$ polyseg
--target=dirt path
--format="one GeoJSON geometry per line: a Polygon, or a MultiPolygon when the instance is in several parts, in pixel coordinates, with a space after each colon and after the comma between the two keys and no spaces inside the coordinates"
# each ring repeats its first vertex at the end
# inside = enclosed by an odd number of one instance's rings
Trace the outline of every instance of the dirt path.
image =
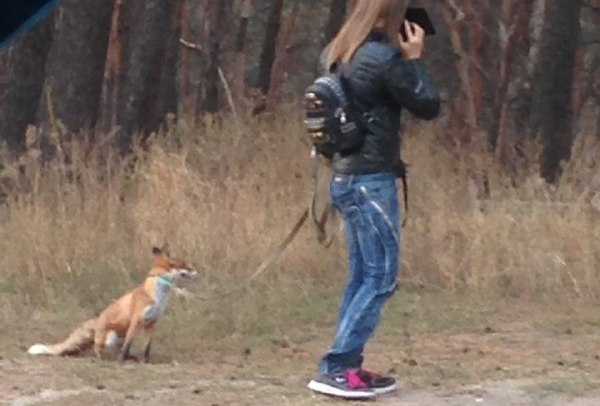
{"type": "MultiPolygon", "coordinates": [[[[460,307],[455,312],[448,306],[442,317],[435,311],[412,314],[408,323],[399,312],[392,313],[366,349],[367,368],[389,372],[398,378],[400,387],[397,393],[376,399],[377,404],[398,406],[600,406],[600,320],[596,311],[550,311],[546,308],[536,314],[529,306],[507,309],[505,305],[502,312],[460,307]]],[[[39,328],[54,324],[24,319],[4,324],[0,336],[0,405],[21,406],[45,405],[60,406],[98,405],[155,406],[173,405],[232,406],[267,406],[352,405],[356,404],[313,395],[305,386],[314,372],[316,361],[328,343],[330,328],[306,327],[286,330],[286,336],[241,336],[218,340],[207,340],[198,335],[198,328],[184,329],[189,324],[167,319],[155,339],[153,364],[120,364],[112,360],[98,360],[88,356],[77,358],[32,358],[24,354],[28,344],[40,337],[62,337],[66,326],[54,326],[50,332],[39,328]],[[168,331],[177,332],[169,337],[168,331]]]]}
{"type": "MultiPolygon", "coordinates": [[[[65,361],[42,363],[27,361],[0,363],[3,383],[0,387],[0,404],[15,406],[52,405],[72,406],[79,405],[126,405],[161,406],[166,404],[219,406],[232,405],[256,406],[261,405],[296,405],[301,406],[335,404],[352,405],[352,402],[343,402],[312,395],[304,386],[302,380],[292,377],[279,378],[264,376],[257,380],[241,379],[230,376],[214,376],[210,379],[193,377],[206,375],[203,367],[190,364],[171,366],[128,366],[112,368],[104,364],[102,373],[91,374],[98,382],[105,381],[109,383],[89,385],[90,369],[78,360],[78,368],[62,365],[65,361]],[[79,375],[70,375],[78,369],[79,375]]],[[[600,405],[600,397],[571,398],[565,395],[536,393],[534,380],[512,380],[451,388],[442,388],[423,390],[402,386],[398,392],[377,399],[376,403],[392,406],[478,406],[596,406],[600,405]]]]}
{"type": "MultiPolygon", "coordinates": [[[[111,360],[99,361],[93,358],[32,358],[22,355],[0,360],[0,405],[22,406],[45,405],[65,406],[86,405],[118,405],[161,406],[165,405],[254,406],[354,404],[313,395],[305,386],[311,376],[316,350],[323,344],[313,342],[301,346],[268,348],[255,350],[243,349],[227,355],[211,352],[191,357],[178,356],[174,359],[157,359],[155,364],[120,364],[111,360]]],[[[533,335],[503,333],[491,336],[458,335],[444,339],[441,335],[423,336],[409,358],[384,338],[375,348],[371,357],[374,365],[393,364],[393,373],[399,377],[400,387],[397,392],[377,399],[375,403],[393,406],[600,406],[600,361],[595,358],[586,360],[576,359],[584,339],[580,337],[576,340],[544,340],[533,335]],[[550,351],[556,351],[554,358],[546,358],[550,351]],[[540,357],[536,363],[532,357],[540,357]]]]}

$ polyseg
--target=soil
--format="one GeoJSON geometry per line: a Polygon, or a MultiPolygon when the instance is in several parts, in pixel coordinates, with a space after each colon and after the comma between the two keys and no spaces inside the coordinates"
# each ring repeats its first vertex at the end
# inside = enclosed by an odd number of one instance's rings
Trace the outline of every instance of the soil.
{"type": "MultiPolygon", "coordinates": [[[[87,353],[77,357],[32,357],[26,354],[27,347],[35,342],[56,340],[66,336],[76,321],[85,319],[86,309],[64,305],[34,310],[24,309],[22,315],[8,311],[0,312],[0,405],[22,406],[43,405],[67,406],[92,405],[162,406],[166,404],[214,406],[349,405],[362,404],[318,396],[309,391],[306,385],[315,372],[317,361],[329,345],[335,326],[335,313],[322,312],[325,305],[319,302],[305,304],[309,316],[303,321],[291,318],[272,328],[261,325],[262,329],[228,335],[210,328],[203,310],[197,303],[175,302],[154,333],[151,364],[130,362],[122,363],[110,358],[100,360],[87,353]]],[[[575,302],[536,304],[521,300],[504,300],[404,294],[392,299],[385,312],[380,326],[365,350],[365,368],[393,375],[398,381],[399,390],[368,403],[409,406],[600,406],[600,315],[593,305],[575,302]]],[[[134,342],[133,354],[140,353],[140,343],[134,342]]]]}
{"type": "MultiPolygon", "coordinates": [[[[306,388],[318,356],[328,341],[322,337],[299,343],[274,340],[246,348],[239,339],[221,343],[218,348],[201,342],[185,351],[160,340],[155,345],[154,360],[149,364],[129,363],[121,364],[112,359],[98,360],[89,355],[76,358],[29,357],[24,352],[25,347],[8,346],[9,341],[3,339],[0,354],[6,354],[0,360],[0,404],[16,406],[49,405],[125,405],[162,406],[166,404],[219,406],[232,405],[250,406],[356,404],[315,395],[306,388]]],[[[375,338],[366,353],[371,367],[393,373],[399,380],[399,391],[377,398],[375,402],[383,405],[422,406],[596,406],[600,404],[600,327],[592,323],[562,331],[560,324],[547,325],[506,323],[497,327],[469,333],[421,333],[408,337],[388,330],[375,338]]]]}

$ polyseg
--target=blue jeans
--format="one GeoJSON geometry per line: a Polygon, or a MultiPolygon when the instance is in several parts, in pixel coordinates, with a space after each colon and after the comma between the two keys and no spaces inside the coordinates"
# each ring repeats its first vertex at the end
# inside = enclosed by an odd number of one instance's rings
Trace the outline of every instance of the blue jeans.
{"type": "Polygon", "coordinates": [[[349,257],[349,275],[339,312],[337,331],[332,347],[324,356],[320,363],[320,373],[325,374],[340,372],[346,369],[361,367],[363,360],[363,351],[367,341],[379,323],[382,307],[397,287],[400,230],[396,178],[393,173],[379,173],[364,175],[344,175],[334,174],[331,184],[331,194],[332,202],[342,213],[349,257]]]}

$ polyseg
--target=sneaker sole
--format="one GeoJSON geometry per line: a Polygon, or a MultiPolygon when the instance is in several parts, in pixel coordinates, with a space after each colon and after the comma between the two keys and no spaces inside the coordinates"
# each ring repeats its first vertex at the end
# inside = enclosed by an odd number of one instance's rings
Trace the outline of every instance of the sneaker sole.
{"type": "Polygon", "coordinates": [[[333,387],[329,385],[312,380],[308,385],[308,388],[313,391],[321,394],[348,399],[369,399],[373,398],[377,396],[377,392],[370,390],[366,391],[360,390],[345,391],[345,390],[333,387]]]}
{"type": "Polygon", "coordinates": [[[382,388],[370,388],[378,395],[382,395],[390,393],[396,391],[397,387],[397,385],[395,384],[390,386],[382,388]]]}

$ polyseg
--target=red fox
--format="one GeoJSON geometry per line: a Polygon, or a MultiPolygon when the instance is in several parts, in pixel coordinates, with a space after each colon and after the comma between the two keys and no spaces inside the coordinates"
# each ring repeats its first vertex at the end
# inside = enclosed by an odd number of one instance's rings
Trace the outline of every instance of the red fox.
{"type": "Polygon", "coordinates": [[[105,346],[118,356],[119,360],[134,359],[129,353],[132,342],[136,335],[143,331],[145,337],[144,356],[145,363],[150,361],[151,340],[155,324],[165,311],[169,299],[172,293],[179,291],[184,282],[197,274],[183,261],[169,258],[167,254],[160,248],[153,248],[154,261],[152,267],[144,282],[139,286],[121,297],[108,306],[98,317],[87,320],[77,327],[64,342],[52,345],[36,344],[29,348],[28,353],[32,355],[77,355],[93,346],[96,357],[100,357],[105,346]]]}

